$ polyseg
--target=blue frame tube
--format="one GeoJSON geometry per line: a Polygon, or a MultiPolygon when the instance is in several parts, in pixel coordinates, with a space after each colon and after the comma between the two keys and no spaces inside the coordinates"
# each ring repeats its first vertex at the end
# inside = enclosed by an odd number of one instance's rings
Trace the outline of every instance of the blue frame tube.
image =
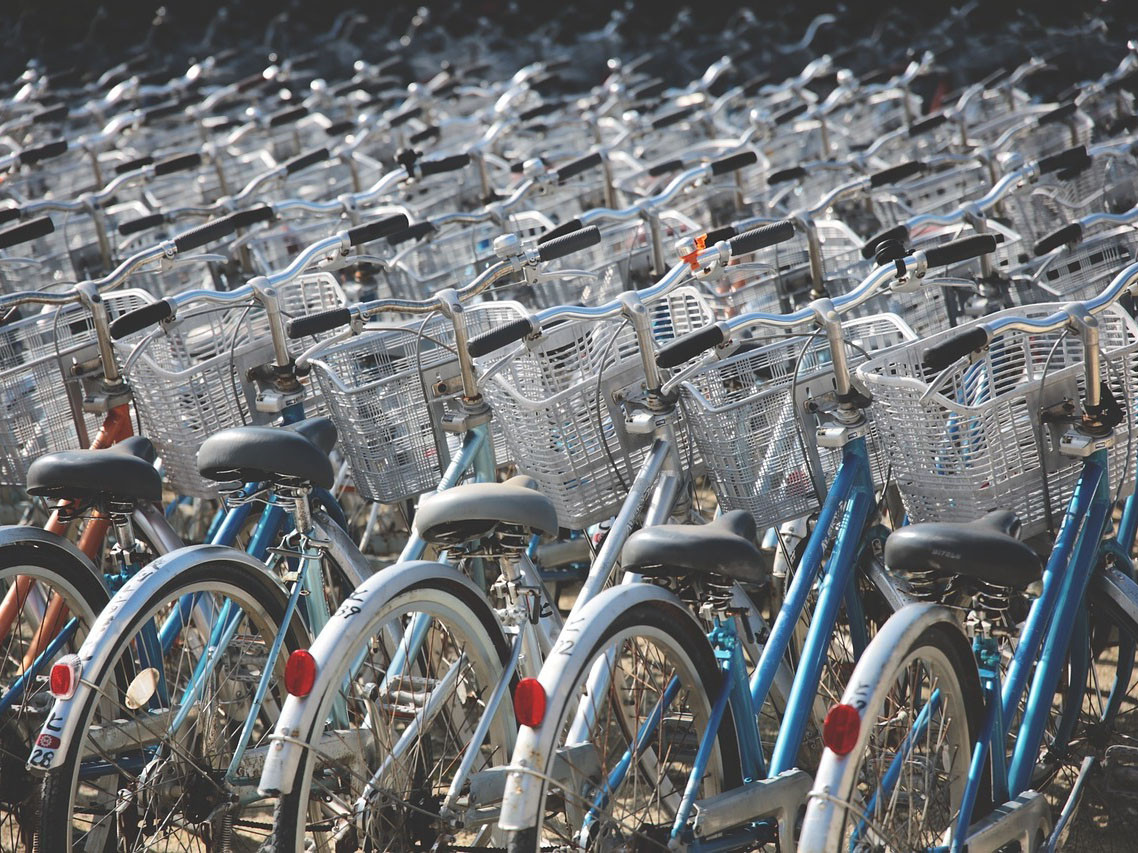
{"type": "Polygon", "coordinates": [[[775,776],[797,766],[797,755],[813,706],[823,665],[845,593],[854,576],[857,557],[860,551],[860,535],[874,505],[873,497],[862,490],[856,490],[850,499],[826,571],[821,581],[815,609],[788,700],[786,712],[773,751],[770,766],[770,775],[775,776]]]}
{"type": "Polygon", "coordinates": [[[1020,643],[1004,680],[1003,693],[1003,716],[1005,720],[1013,719],[1026,684],[1028,675],[1037,655],[1050,619],[1059,601],[1063,576],[1069,565],[1086,516],[1094,498],[1106,476],[1103,464],[1093,465],[1093,455],[1087,462],[1078,481],[1061,525],[1054,548],[1043,573],[1043,592],[1030,609],[1020,639],[1020,643]]]}
{"type": "Polygon", "coordinates": [[[27,683],[36,677],[46,662],[52,659],[73,636],[78,627],[78,620],[73,616],[57,635],[37,657],[26,671],[20,675],[7,691],[0,698],[0,715],[6,714],[16,700],[22,698],[27,683]]]}
{"type": "Polygon", "coordinates": [[[765,701],[786,653],[794,631],[821,566],[824,544],[830,528],[842,506],[858,486],[858,461],[853,461],[847,454],[839,468],[822,508],[816,525],[771,630],[750,683],[753,706],[759,709],[765,701]]]}
{"type": "MultiPolygon", "coordinates": [[[[1065,664],[1072,633],[1077,620],[1077,612],[1083,605],[1084,593],[1095,566],[1100,544],[1108,523],[1111,505],[1108,480],[1106,476],[1106,450],[1096,451],[1087,461],[1085,472],[1097,469],[1098,475],[1089,512],[1086,518],[1072,562],[1062,577],[1059,608],[1052,619],[1031,686],[1009,768],[1009,796],[1016,796],[1028,787],[1051,707],[1053,697],[1065,664]]],[[[1021,646],[1017,651],[1016,660],[1020,660],[1021,646]]]]}

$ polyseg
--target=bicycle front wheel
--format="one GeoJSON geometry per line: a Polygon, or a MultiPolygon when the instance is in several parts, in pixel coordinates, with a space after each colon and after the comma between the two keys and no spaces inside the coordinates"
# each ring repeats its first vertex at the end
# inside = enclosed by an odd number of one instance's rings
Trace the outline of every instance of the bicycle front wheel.
{"type": "Polygon", "coordinates": [[[44,778],[39,835],[40,849],[60,851],[256,849],[269,836],[272,806],[255,795],[263,739],[271,730],[283,698],[283,671],[289,652],[307,645],[307,634],[297,614],[286,624],[286,595],[271,575],[241,562],[212,559],[188,566],[118,624],[110,623],[115,639],[108,665],[83,677],[94,689],[81,711],[79,735],[73,739],[63,764],[44,778]],[[156,630],[192,601],[211,604],[216,617],[212,626],[188,617],[164,652],[156,630]],[[272,673],[259,707],[253,700],[266,668],[272,673]],[[277,634],[283,635],[283,647],[270,664],[270,652],[277,634]],[[233,769],[229,765],[240,745],[246,746],[245,758],[233,769]],[[241,738],[247,719],[254,724],[247,740],[241,738]]]}

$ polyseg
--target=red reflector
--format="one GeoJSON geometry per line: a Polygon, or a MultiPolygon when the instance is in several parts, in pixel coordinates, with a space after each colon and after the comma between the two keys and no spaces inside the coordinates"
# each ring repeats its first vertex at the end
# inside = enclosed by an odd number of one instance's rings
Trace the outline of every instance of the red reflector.
{"type": "Polygon", "coordinates": [[[51,668],[49,679],[49,689],[54,698],[61,699],[70,699],[74,694],[79,682],[80,664],[77,655],[66,655],[58,660],[51,668]]]}
{"type": "Polygon", "coordinates": [[[860,714],[856,708],[847,704],[838,704],[831,708],[823,723],[823,741],[825,746],[837,754],[844,756],[853,750],[857,743],[860,727],[860,714]]]}
{"type": "Polygon", "coordinates": [[[535,727],[541,724],[546,710],[546,693],[540,682],[534,678],[527,677],[520,680],[514,693],[514,707],[517,720],[519,724],[535,727]]]}
{"type": "Polygon", "coordinates": [[[294,696],[301,697],[307,696],[311,692],[316,676],[316,666],[314,658],[307,650],[301,649],[291,653],[286,663],[284,678],[285,687],[288,693],[294,696]]]}

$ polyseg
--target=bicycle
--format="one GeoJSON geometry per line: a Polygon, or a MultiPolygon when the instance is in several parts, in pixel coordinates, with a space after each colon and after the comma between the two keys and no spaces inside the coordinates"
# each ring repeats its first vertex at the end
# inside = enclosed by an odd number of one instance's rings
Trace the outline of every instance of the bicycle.
{"type": "MultiPolygon", "coordinates": [[[[1063,463],[1047,473],[1047,485],[1068,501],[1046,566],[1002,523],[915,524],[886,541],[886,564],[935,582],[945,571],[959,573],[959,596],[975,599],[964,626],[953,611],[935,602],[958,600],[933,591],[895,616],[863,656],[840,703],[830,711],[832,733],[812,791],[801,842],[802,849],[882,849],[887,846],[994,849],[1015,842],[1023,849],[1053,848],[1062,841],[1107,744],[1132,672],[1137,592],[1128,555],[1137,530],[1133,496],[1127,498],[1122,519],[1112,533],[1110,515],[1118,477],[1128,478],[1133,461],[1114,428],[1128,420],[1124,402],[1132,391],[1133,328],[1126,332],[1128,317],[1112,305],[1138,282],[1138,264],[1119,271],[1105,291],[1084,302],[1039,307],[1032,317],[1015,308],[896,354],[896,366],[918,357],[927,372],[917,394],[943,405],[940,389],[967,377],[992,376],[999,360],[1032,336],[1055,355],[1069,328],[1079,332],[1077,350],[1056,356],[1056,372],[1069,374],[1079,367],[1086,377],[1080,391],[1083,414],[1057,422],[1064,430],[1056,445],[1063,463]],[[1001,659],[1000,638],[984,622],[995,624],[1001,588],[1016,590],[1041,579],[1042,586],[1016,635],[1010,666],[1001,659]],[[1084,757],[1064,808],[1053,824],[1047,800],[1034,788],[1039,760],[1062,760],[1072,748],[1084,757]],[[1118,631],[1118,658],[1104,696],[1097,692],[1099,631],[1118,631]],[[1067,690],[1056,725],[1052,698],[1067,690]],[[903,768],[922,765],[919,777],[903,768]]],[[[1044,513],[1037,500],[1026,501],[1024,487],[1035,473],[995,476],[993,499],[1037,519],[1044,513]]],[[[969,443],[970,465],[987,466],[1011,433],[959,429],[954,440],[969,443]]],[[[989,400],[976,400],[977,411],[1007,405],[1042,381],[1000,378],[989,400]]],[[[967,472],[942,466],[944,487],[967,472]]],[[[881,364],[866,366],[867,375],[877,375],[881,364]]]]}

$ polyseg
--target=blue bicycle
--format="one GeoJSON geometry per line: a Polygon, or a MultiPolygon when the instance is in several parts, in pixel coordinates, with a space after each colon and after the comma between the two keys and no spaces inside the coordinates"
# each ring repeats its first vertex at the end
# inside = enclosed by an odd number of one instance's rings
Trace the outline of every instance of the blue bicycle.
{"type": "Polygon", "coordinates": [[[930,850],[1087,849],[1074,834],[1093,830],[1096,847],[1132,849],[1134,822],[1123,796],[1132,755],[1129,699],[1138,631],[1138,596],[1130,556],[1138,526],[1138,507],[1131,495],[1118,522],[1111,519],[1125,477],[1133,470],[1134,321],[1113,303],[1138,285],[1138,265],[1130,265],[1099,296],[1085,302],[1004,311],[959,333],[950,333],[871,362],[862,371],[887,415],[903,420],[914,462],[923,448],[938,455],[923,476],[909,478],[909,506],[938,499],[946,512],[958,508],[953,485],[980,475],[990,496],[1017,512],[993,511],[975,521],[919,523],[891,534],[884,553],[888,569],[924,599],[901,610],[882,627],[855,670],[841,702],[828,712],[827,746],[811,795],[799,850],[930,850]],[[1020,526],[1041,518],[1040,483],[1044,494],[1066,502],[1046,566],[1020,538],[1020,526]],[[962,395],[983,374],[992,391],[965,407],[962,395]],[[1057,779],[1065,800],[1055,816],[1042,789],[1057,779]],[[923,440],[929,424],[957,430],[939,441],[923,440]],[[1030,605],[1010,620],[1006,612],[1017,600],[1030,605]],[[1013,440],[1022,450],[1013,465],[1007,449],[1013,440]],[[1079,806],[1087,807],[1095,828],[1079,818],[1079,806]],[[1072,392],[1082,399],[1081,413],[1068,403],[1072,392]],[[1016,408],[1025,418],[1002,416],[1016,408]],[[903,388],[911,404],[898,403],[903,388]]]}

